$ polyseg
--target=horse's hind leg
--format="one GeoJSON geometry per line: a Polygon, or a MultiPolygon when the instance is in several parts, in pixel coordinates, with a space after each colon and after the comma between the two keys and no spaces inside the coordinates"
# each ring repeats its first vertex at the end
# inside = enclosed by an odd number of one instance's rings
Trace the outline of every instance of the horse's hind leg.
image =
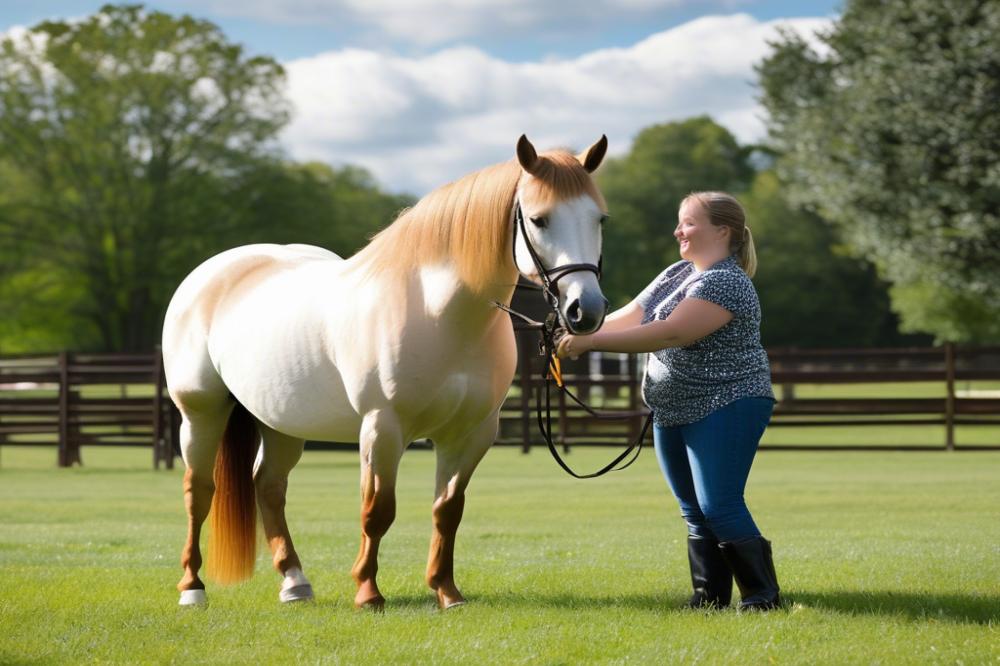
{"type": "Polygon", "coordinates": [[[367,413],[362,424],[360,436],[361,468],[361,525],[362,529],[360,550],[352,571],[357,587],[355,607],[379,610],[384,606],[385,600],[379,590],[376,582],[378,549],[380,541],[395,518],[396,507],[395,496],[395,486],[398,466],[404,447],[398,422],[394,414],[380,409],[367,413]]]}
{"type": "Polygon", "coordinates": [[[201,528],[210,510],[215,489],[214,470],[216,454],[234,403],[227,399],[209,402],[200,401],[196,408],[178,399],[178,405],[183,417],[180,429],[180,441],[182,454],[187,468],[183,481],[185,505],[188,516],[188,536],[182,551],[181,563],[185,571],[176,588],[181,592],[180,601],[181,606],[205,603],[205,587],[198,575],[202,562],[200,539],[201,528]]]}
{"type": "Polygon", "coordinates": [[[496,414],[480,426],[471,435],[453,440],[445,438],[435,442],[437,461],[435,501],[433,507],[433,531],[426,573],[426,582],[435,591],[440,609],[446,609],[466,602],[454,581],[454,550],[457,531],[463,515],[466,488],[477,465],[495,440],[498,424],[496,414]]]}
{"type": "Polygon", "coordinates": [[[288,474],[302,456],[304,440],[279,433],[258,423],[263,443],[254,479],[265,535],[272,553],[274,567],[284,578],[279,596],[282,603],[313,599],[313,592],[309,582],[302,572],[301,563],[293,545],[285,517],[285,506],[288,474]]]}

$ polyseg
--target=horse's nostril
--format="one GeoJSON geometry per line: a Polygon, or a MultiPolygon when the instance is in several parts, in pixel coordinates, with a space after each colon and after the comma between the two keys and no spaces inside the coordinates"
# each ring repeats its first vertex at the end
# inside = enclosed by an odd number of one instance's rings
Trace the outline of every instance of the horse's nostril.
{"type": "Polygon", "coordinates": [[[571,322],[575,324],[579,323],[582,318],[582,312],[579,300],[574,300],[567,310],[567,316],[571,322]]]}

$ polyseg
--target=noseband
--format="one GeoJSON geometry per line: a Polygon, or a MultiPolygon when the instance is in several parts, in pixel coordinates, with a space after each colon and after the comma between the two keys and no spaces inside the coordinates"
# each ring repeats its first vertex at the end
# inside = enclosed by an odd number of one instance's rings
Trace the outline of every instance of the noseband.
{"type": "Polygon", "coordinates": [[[559,296],[558,281],[569,274],[582,271],[593,272],[600,281],[602,274],[602,257],[600,257],[597,265],[589,263],[573,263],[560,265],[550,269],[546,269],[538,253],[532,244],[526,229],[522,208],[518,200],[515,205],[515,216],[513,250],[514,265],[517,266],[516,243],[519,228],[542,285],[542,290],[550,307],[557,315],[565,327],[566,323],[559,308],[559,296]]]}

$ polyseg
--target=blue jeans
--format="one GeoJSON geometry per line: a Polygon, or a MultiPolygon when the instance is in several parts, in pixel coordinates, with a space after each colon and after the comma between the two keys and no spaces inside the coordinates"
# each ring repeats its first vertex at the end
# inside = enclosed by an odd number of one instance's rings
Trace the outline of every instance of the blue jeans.
{"type": "Polygon", "coordinates": [[[761,535],[745,503],[743,494],[751,466],[761,437],[771,417],[774,402],[767,398],[743,398],[721,408],[696,422],[679,426],[654,426],[654,447],[662,470],[680,505],[681,512],[691,535],[716,539],[721,542],[734,541],[761,535]]]}

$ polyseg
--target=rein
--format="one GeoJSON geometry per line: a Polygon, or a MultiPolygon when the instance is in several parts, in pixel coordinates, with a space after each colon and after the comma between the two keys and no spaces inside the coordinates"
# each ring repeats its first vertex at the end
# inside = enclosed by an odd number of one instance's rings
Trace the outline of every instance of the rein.
{"type": "Polygon", "coordinates": [[[629,417],[595,410],[586,404],[566,387],[562,378],[559,360],[555,355],[558,340],[559,322],[565,323],[559,310],[557,284],[558,280],[573,272],[590,271],[601,277],[601,260],[597,265],[584,263],[568,264],[546,270],[525,229],[523,214],[518,202],[515,212],[515,230],[514,247],[516,267],[516,235],[519,228],[542,283],[541,289],[551,310],[544,323],[539,322],[499,302],[493,302],[496,307],[524,321],[529,329],[537,330],[540,335],[540,353],[545,359],[546,368],[544,396],[545,400],[543,417],[542,392],[536,393],[536,413],[538,426],[552,456],[564,471],[578,479],[596,478],[612,471],[620,471],[634,463],[642,449],[643,442],[652,420],[652,412],[647,418],[636,441],[602,469],[588,474],[580,474],[571,469],[558,452],[552,438],[551,407],[551,383],[554,378],[559,389],[575,403],[593,417],[603,420],[622,420],[629,417]],[[631,459],[619,466],[631,454],[631,459]],[[553,273],[556,277],[550,278],[553,273]]]}

